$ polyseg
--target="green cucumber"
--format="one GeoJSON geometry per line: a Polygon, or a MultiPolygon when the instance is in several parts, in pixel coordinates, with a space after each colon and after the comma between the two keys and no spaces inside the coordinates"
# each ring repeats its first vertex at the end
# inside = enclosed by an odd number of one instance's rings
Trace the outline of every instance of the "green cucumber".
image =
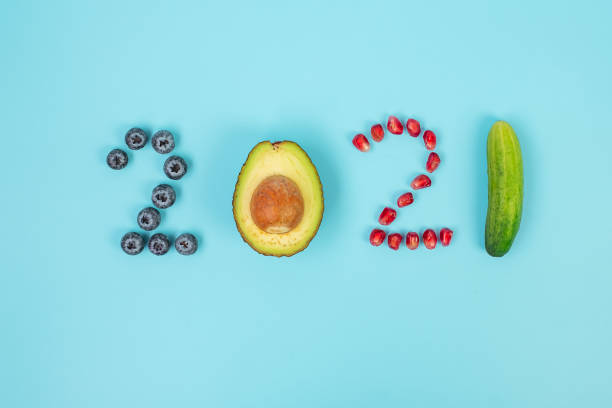
{"type": "Polygon", "coordinates": [[[493,124],[488,135],[487,144],[488,201],[488,207],[485,230],[485,249],[492,257],[501,257],[509,251],[520,226],[523,202],[523,168],[521,151],[519,142],[514,131],[510,125],[503,121],[498,121],[493,124]]]}

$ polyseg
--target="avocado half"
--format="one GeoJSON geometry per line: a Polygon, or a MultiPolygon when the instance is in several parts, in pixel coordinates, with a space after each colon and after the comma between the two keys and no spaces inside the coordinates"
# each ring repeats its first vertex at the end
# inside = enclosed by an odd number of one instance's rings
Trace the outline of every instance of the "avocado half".
{"type": "Polygon", "coordinates": [[[233,197],[233,213],[237,228],[245,242],[260,254],[275,256],[291,256],[305,249],[316,234],[321,223],[324,209],[323,191],[318,172],[307,154],[298,144],[290,141],[275,142],[263,141],[256,145],[249,154],[239,174],[233,197]]]}

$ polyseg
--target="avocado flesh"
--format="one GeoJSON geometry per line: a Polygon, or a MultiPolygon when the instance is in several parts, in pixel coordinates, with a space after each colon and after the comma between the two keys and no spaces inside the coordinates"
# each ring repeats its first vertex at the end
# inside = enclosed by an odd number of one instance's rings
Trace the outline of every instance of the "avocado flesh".
{"type": "Polygon", "coordinates": [[[233,210],[235,222],[242,237],[254,250],[264,255],[281,256],[290,256],[305,249],[316,234],[322,219],[324,207],[322,187],[317,170],[306,153],[298,144],[288,141],[272,143],[267,140],[256,145],[249,154],[238,177],[233,198],[233,210]],[[261,182],[270,177],[278,175],[286,177],[295,183],[299,189],[303,200],[303,214],[297,225],[287,232],[279,233],[272,233],[262,230],[255,222],[251,213],[251,198],[261,182]]]}

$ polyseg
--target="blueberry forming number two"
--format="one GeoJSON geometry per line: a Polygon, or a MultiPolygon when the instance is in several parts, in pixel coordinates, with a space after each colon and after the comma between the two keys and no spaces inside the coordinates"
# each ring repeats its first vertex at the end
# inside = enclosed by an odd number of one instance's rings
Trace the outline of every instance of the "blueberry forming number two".
{"type": "MultiPolygon", "coordinates": [[[[162,215],[159,210],[166,210],[176,202],[176,193],[173,187],[167,184],[159,184],[152,191],[151,200],[154,207],[146,207],[139,212],[136,219],[139,227],[146,232],[154,230],[160,226],[162,219],[162,215]]],[[[162,233],[157,233],[151,236],[147,245],[145,235],[132,231],[123,236],[120,243],[122,250],[129,255],[136,255],[142,252],[146,244],[151,253],[157,256],[165,255],[170,249],[172,245],[169,237],[162,233]]],[[[152,148],[159,154],[167,154],[173,151],[175,147],[174,135],[168,130],[160,130],[155,133],[151,139],[152,148]]],[[[180,180],[187,172],[188,167],[186,162],[182,157],[174,155],[166,159],[163,166],[163,170],[167,177],[173,180],[180,180]]],[[[193,234],[183,233],[176,238],[174,247],[180,255],[192,255],[198,250],[198,240],[193,234]]],[[[132,127],[125,135],[125,143],[130,150],[141,150],[146,144],[149,138],[145,131],[137,127],[132,127]]],[[[120,170],[126,167],[128,163],[128,156],[124,150],[116,148],[110,151],[106,158],[107,165],[114,170],[120,170]]]]}

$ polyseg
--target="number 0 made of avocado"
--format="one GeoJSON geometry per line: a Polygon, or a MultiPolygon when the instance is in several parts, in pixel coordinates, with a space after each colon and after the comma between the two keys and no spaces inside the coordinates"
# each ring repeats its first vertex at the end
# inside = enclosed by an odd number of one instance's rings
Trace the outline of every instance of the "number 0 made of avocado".
{"type": "Polygon", "coordinates": [[[521,151],[518,139],[512,127],[504,121],[498,121],[492,126],[488,135],[487,144],[488,201],[488,207],[485,230],[485,244],[486,250],[491,256],[500,257],[506,254],[510,249],[517,233],[521,222],[523,199],[523,168],[521,151]]]}

